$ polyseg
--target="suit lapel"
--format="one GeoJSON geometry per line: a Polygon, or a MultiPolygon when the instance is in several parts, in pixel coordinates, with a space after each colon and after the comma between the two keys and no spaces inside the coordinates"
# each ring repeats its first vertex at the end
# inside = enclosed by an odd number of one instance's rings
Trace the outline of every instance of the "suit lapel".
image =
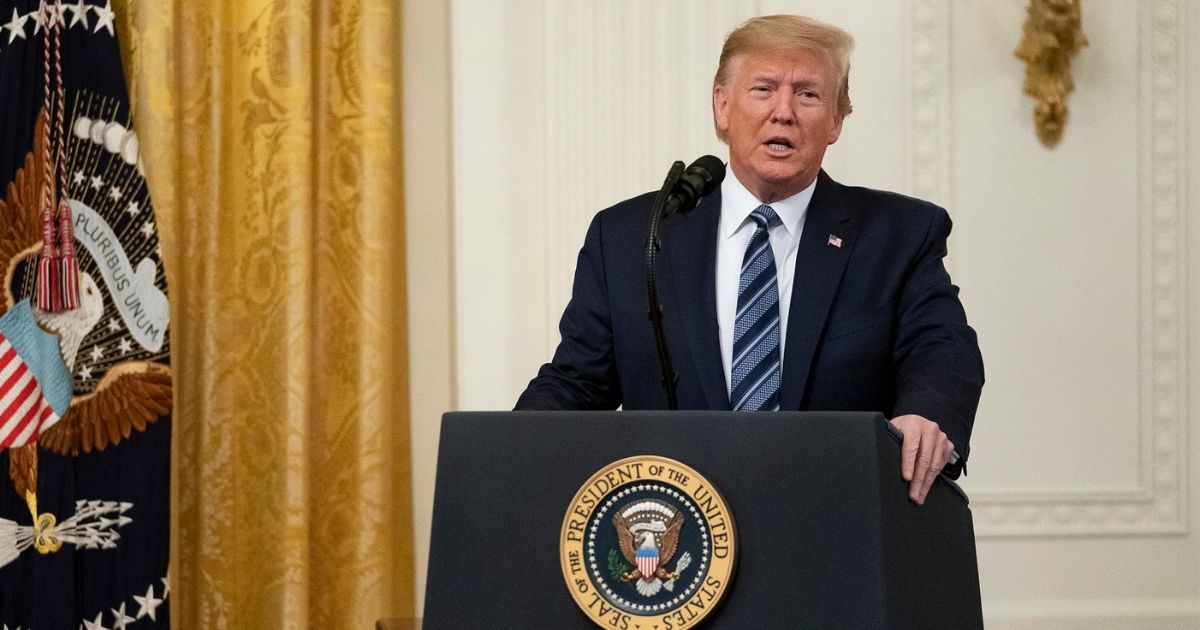
{"type": "Polygon", "coordinates": [[[708,407],[715,410],[730,410],[721,358],[716,310],[715,275],[717,237],[721,207],[721,196],[719,190],[703,200],[694,211],[664,225],[662,230],[664,247],[668,258],[679,318],[682,322],[688,345],[708,407]]]}
{"type": "Polygon", "coordinates": [[[796,259],[781,383],[780,406],[781,410],[797,410],[803,400],[815,352],[825,327],[832,302],[854,244],[856,226],[849,211],[843,187],[831,179],[821,170],[807,213],[796,259]]]}

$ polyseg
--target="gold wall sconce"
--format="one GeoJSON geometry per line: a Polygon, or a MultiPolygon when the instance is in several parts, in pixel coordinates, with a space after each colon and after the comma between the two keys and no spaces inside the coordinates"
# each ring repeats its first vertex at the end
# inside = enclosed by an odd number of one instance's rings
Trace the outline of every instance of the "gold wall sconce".
{"type": "Polygon", "coordinates": [[[1038,137],[1045,146],[1053,147],[1060,141],[1068,118],[1067,96],[1075,88],[1070,69],[1070,59],[1089,42],[1081,30],[1081,0],[1030,0],[1027,19],[1024,25],[1022,39],[1015,52],[1016,56],[1026,62],[1026,75],[1023,92],[1039,100],[1033,111],[1038,137]]]}

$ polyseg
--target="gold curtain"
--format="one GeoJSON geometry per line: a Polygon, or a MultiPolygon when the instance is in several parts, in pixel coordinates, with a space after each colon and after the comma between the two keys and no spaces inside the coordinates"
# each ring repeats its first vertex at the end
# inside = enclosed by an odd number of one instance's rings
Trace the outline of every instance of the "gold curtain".
{"type": "Polygon", "coordinates": [[[177,392],[174,420],[173,486],[172,613],[179,628],[369,628],[377,618],[413,614],[411,507],[408,438],[402,200],[399,155],[398,10],[393,0],[125,0],[117,3],[122,50],[170,281],[172,353],[177,392]]]}

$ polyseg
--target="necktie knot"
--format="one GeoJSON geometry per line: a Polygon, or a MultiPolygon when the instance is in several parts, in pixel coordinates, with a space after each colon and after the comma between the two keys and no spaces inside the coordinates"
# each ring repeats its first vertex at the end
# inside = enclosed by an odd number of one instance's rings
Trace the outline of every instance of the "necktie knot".
{"type": "Polygon", "coordinates": [[[769,205],[762,204],[752,212],[751,217],[756,223],[759,228],[769,228],[777,226],[781,224],[781,219],[769,205]]]}

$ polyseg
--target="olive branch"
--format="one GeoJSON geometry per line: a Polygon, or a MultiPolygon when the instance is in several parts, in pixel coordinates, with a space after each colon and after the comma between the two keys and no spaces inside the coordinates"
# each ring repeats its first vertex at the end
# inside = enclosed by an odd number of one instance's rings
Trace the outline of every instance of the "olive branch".
{"type": "Polygon", "coordinates": [[[630,571],[632,567],[624,562],[619,552],[615,549],[610,549],[608,553],[608,572],[611,578],[615,582],[620,582],[624,581],[624,575],[630,571]]]}

